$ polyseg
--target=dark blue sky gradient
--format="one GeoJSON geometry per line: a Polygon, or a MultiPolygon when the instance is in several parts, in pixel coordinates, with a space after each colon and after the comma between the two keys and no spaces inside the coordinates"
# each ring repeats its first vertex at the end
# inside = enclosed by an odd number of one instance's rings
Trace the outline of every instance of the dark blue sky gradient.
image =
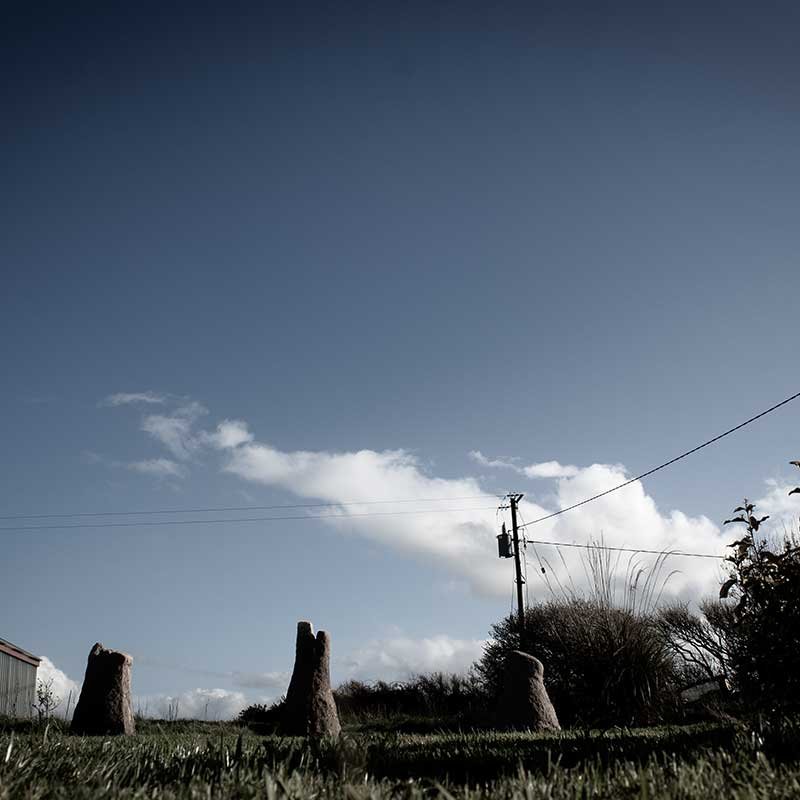
{"type": "MultiPolygon", "coordinates": [[[[201,400],[217,418],[246,419],[258,438],[286,451],[408,448],[445,478],[475,473],[468,450],[574,464],[619,463],[643,471],[800,389],[797,368],[800,220],[798,3],[554,3],[34,4],[6,11],[0,31],[2,202],[0,336],[5,389],[0,398],[0,506],[5,514],[232,503],[242,482],[201,465],[178,497],[166,486],[85,463],[85,450],[116,460],[161,456],[133,421],[95,407],[111,392],[155,389],[201,400]]],[[[423,588],[411,603],[399,588],[406,582],[436,583],[435,565],[403,564],[330,535],[314,574],[329,589],[319,608],[334,609],[347,642],[373,635],[385,617],[410,632],[480,636],[507,604],[465,597],[457,614],[423,588]],[[343,577],[368,574],[364,559],[378,559],[385,569],[362,580],[383,598],[374,623],[361,623],[351,594],[325,582],[332,563],[343,577]]],[[[797,410],[789,408],[646,485],[661,507],[720,520],[745,491],[757,495],[764,480],[798,455],[797,410]]],[[[88,644],[74,656],[62,627],[40,628],[48,604],[73,582],[61,561],[100,552],[96,533],[16,539],[7,586],[20,588],[31,570],[46,570],[48,588],[3,635],[75,666],[97,634],[70,634],[88,644]]],[[[200,550],[176,572],[187,537],[143,532],[121,582],[177,577],[165,603],[193,593],[193,574],[210,581],[216,566],[214,535],[196,532],[200,550]]],[[[176,614],[162,647],[190,648],[179,632],[186,619],[176,614]]],[[[151,626],[132,615],[126,623],[152,652],[151,626]]],[[[253,542],[242,534],[229,567],[233,577],[253,542]]],[[[265,567],[278,595],[297,577],[265,567]]],[[[122,562],[134,536],[108,545],[122,562]]],[[[295,606],[282,606],[291,633],[295,606]]],[[[286,564],[302,556],[287,542],[286,564]]],[[[76,595],[71,614],[88,613],[76,595]]]]}

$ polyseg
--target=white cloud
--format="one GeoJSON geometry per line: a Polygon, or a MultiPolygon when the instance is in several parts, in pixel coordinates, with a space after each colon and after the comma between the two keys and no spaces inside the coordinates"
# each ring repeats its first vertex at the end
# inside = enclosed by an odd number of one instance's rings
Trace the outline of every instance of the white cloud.
{"type": "Polygon", "coordinates": [[[770,519],[760,530],[768,537],[781,539],[785,535],[800,533],[800,495],[796,494],[790,496],[789,492],[800,484],[800,480],[789,482],[785,480],[769,479],[765,481],[767,492],[759,499],[755,501],[757,516],[769,515],[770,519]]]}
{"type": "Polygon", "coordinates": [[[106,462],[106,459],[101,455],[93,451],[89,450],[84,450],[81,454],[81,458],[84,463],[89,464],[101,464],[106,462]]]}
{"type": "Polygon", "coordinates": [[[184,467],[171,459],[163,458],[156,458],[130,462],[126,462],[107,458],[100,454],[90,451],[83,451],[82,460],[88,464],[101,464],[116,469],[124,469],[158,478],[184,478],[187,473],[184,467]]]}
{"type": "Polygon", "coordinates": [[[193,426],[197,419],[208,412],[202,405],[196,402],[192,402],[177,409],[170,414],[164,415],[160,414],[146,416],[142,423],[142,430],[151,435],[169,450],[178,460],[188,460],[201,444],[201,440],[193,433],[193,426]]]}
{"type": "Polygon", "coordinates": [[[481,657],[485,640],[459,640],[442,634],[431,637],[416,639],[402,636],[370,641],[344,660],[348,678],[370,681],[379,680],[401,680],[417,674],[436,672],[463,674],[467,672],[472,664],[481,657]]]}
{"type": "MultiPolygon", "coordinates": [[[[497,558],[495,538],[499,527],[494,508],[484,509],[481,501],[472,501],[472,510],[437,514],[429,504],[420,515],[372,516],[347,519],[343,515],[375,512],[367,501],[390,499],[442,498],[441,508],[464,508],[462,497],[481,494],[481,486],[473,478],[443,479],[425,475],[414,456],[402,450],[334,453],[302,451],[284,452],[265,444],[250,442],[231,450],[224,469],[249,481],[288,489],[300,497],[321,499],[335,503],[364,501],[364,505],[349,505],[327,522],[344,531],[352,531],[390,547],[428,560],[432,558],[446,568],[466,578],[476,591],[503,596],[509,591],[512,575],[508,562],[497,558]]],[[[590,504],[527,530],[530,537],[564,543],[584,543],[601,537],[606,545],[657,550],[674,549],[722,554],[728,537],[707,517],[689,517],[678,510],[662,512],[639,482],[590,504]]],[[[629,477],[622,466],[597,464],[582,469],[550,462],[531,466],[556,479],[552,498],[547,507],[527,497],[519,506],[523,520],[534,519],[624,482],[629,477]]],[[[577,591],[587,591],[588,580],[581,550],[562,548],[561,556],[554,548],[539,546],[527,550],[529,560],[534,566],[529,590],[534,597],[547,597],[561,585],[574,585],[577,591]],[[539,556],[547,568],[544,577],[539,569],[539,556]]],[[[720,562],[710,559],[672,557],[667,568],[679,570],[668,582],[667,593],[693,597],[714,593],[720,577],[720,562]]],[[[646,567],[653,565],[656,557],[640,555],[634,559],[646,567]]],[[[626,555],[617,566],[623,575],[628,562],[626,555]]],[[[398,511],[410,508],[387,505],[385,510],[398,511]]]]}
{"type": "Polygon", "coordinates": [[[290,680],[290,673],[286,672],[244,672],[236,671],[231,674],[231,679],[234,685],[242,688],[259,689],[264,689],[269,691],[269,693],[276,696],[285,693],[290,680]]]}
{"type": "Polygon", "coordinates": [[[519,472],[520,468],[510,460],[499,458],[493,459],[486,456],[479,450],[473,450],[468,454],[471,459],[480,465],[491,468],[504,468],[513,470],[519,472]]]}
{"type": "Polygon", "coordinates": [[[234,448],[242,444],[248,443],[253,440],[253,436],[250,432],[246,423],[239,420],[225,420],[218,424],[216,431],[211,433],[203,432],[200,437],[203,442],[218,449],[225,449],[234,448]]]}
{"type": "Polygon", "coordinates": [[[175,695],[161,694],[137,696],[133,701],[134,712],[138,715],[161,719],[172,718],[210,720],[228,720],[234,718],[250,703],[242,692],[225,690],[220,688],[195,688],[175,695]]]}
{"type": "Polygon", "coordinates": [[[158,440],[175,456],[183,460],[188,459],[194,447],[191,434],[191,422],[184,418],[162,415],[150,415],[143,420],[142,429],[158,440]]]}
{"type": "Polygon", "coordinates": [[[578,467],[570,465],[563,465],[556,461],[548,461],[546,462],[534,463],[522,469],[523,474],[530,478],[555,478],[574,477],[578,475],[580,471],[578,467]]]}
{"type": "MultiPolygon", "coordinates": [[[[207,410],[197,403],[189,403],[169,414],[149,415],[142,427],[166,446],[179,461],[186,461],[205,446],[224,452],[223,470],[254,483],[285,489],[298,497],[333,503],[325,522],[346,534],[357,534],[410,556],[438,564],[478,592],[505,597],[513,578],[509,562],[497,558],[495,538],[500,525],[494,502],[476,497],[485,493],[476,477],[440,478],[427,474],[416,457],[405,450],[315,451],[285,451],[255,440],[245,421],[225,419],[212,431],[195,431],[194,424],[207,410]],[[438,502],[422,502],[418,498],[437,498],[438,502]],[[397,506],[387,501],[407,501],[397,506]]],[[[679,510],[661,510],[639,481],[592,503],[526,529],[528,537],[565,544],[599,541],[614,547],[724,554],[730,533],[704,516],[689,517],[679,510]]],[[[547,483],[544,490],[528,494],[519,506],[523,521],[541,517],[629,480],[629,476],[622,465],[602,464],[580,467],[551,460],[517,467],[517,459],[490,459],[476,449],[469,456],[483,466],[506,468],[547,483]]],[[[585,551],[537,543],[526,550],[533,571],[528,589],[532,597],[543,598],[564,586],[585,593],[592,580],[587,576],[585,551]]],[[[666,569],[678,571],[670,579],[665,593],[695,599],[715,592],[723,573],[721,560],[672,556],[666,569]]],[[[630,562],[652,571],[655,555],[621,556],[615,565],[621,581],[630,562]]]]}
{"type": "Polygon", "coordinates": [[[68,677],[63,671],[56,667],[48,657],[42,656],[37,672],[37,680],[50,685],[51,690],[60,702],[54,713],[59,717],[68,714],[70,718],[79,697],[80,687],[77,682],[68,677]]]}
{"type": "Polygon", "coordinates": [[[180,465],[174,461],[164,458],[158,458],[141,461],[132,462],[127,465],[128,469],[144,474],[151,475],[157,477],[168,477],[183,478],[185,475],[185,469],[180,465]]]}
{"type": "Polygon", "coordinates": [[[479,450],[469,451],[469,457],[477,463],[485,467],[509,469],[530,478],[550,478],[573,477],[578,474],[579,469],[571,465],[563,465],[556,461],[541,462],[522,467],[515,463],[516,459],[496,458],[490,458],[486,456],[479,450]]]}
{"type": "MultiPolygon", "coordinates": [[[[639,481],[617,492],[526,530],[526,535],[532,538],[581,543],[602,538],[604,544],[619,547],[696,552],[722,554],[727,540],[724,532],[706,516],[690,517],[678,510],[662,512],[639,481]]],[[[665,571],[680,570],[669,579],[666,592],[696,599],[704,595],[715,593],[721,575],[721,562],[715,559],[676,557],[669,558],[665,571]]],[[[578,470],[574,476],[556,480],[556,507],[563,508],[628,480],[624,467],[616,465],[595,464],[578,470]]],[[[535,565],[536,585],[546,585],[545,578],[557,578],[566,586],[570,576],[584,590],[591,581],[585,574],[585,551],[562,548],[563,561],[554,547],[534,545],[528,547],[528,560],[535,565]],[[547,569],[546,577],[539,573],[539,556],[547,569]]],[[[623,554],[613,555],[620,590],[628,564],[639,564],[652,571],[655,556],[623,554]]],[[[542,516],[552,510],[532,504],[522,503],[523,520],[542,516]]]]}
{"type": "MultiPolygon", "coordinates": [[[[467,576],[473,585],[484,591],[495,592],[506,583],[506,569],[494,558],[495,507],[487,498],[465,499],[485,494],[475,479],[467,478],[453,480],[430,477],[423,473],[414,456],[402,450],[334,453],[301,451],[283,452],[264,444],[250,442],[231,450],[224,469],[249,481],[285,488],[299,496],[337,503],[347,503],[346,514],[370,516],[343,518],[334,511],[327,523],[352,531],[401,551],[428,559],[432,556],[445,565],[467,576]],[[440,502],[374,506],[374,501],[414,500],[433,497],[440,502]],[[393,516],[385,512],[403,512],[393,516]],[[408,514],[418,509],[423,513],[408,514]]],[[[338,514],[346,513],[343,506],[338,514]]]]}
{"type": "Polygon", "coordinates": [[[163,404],[166,400],[166,396],[157,392],[149,391],[143,392],[124,392],[112,394],[103,399],[99,405],[113,407],[140,403],[147,404],[163,404]]]}

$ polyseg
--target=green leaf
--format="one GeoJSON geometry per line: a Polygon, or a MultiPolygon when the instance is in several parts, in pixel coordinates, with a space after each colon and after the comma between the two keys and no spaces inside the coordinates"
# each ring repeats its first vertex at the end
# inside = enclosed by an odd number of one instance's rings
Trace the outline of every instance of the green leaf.
{"type": "Polygon", "coordinates": [[[731,519],[725,520],[723,524],[725,525],[730,523],[739,522],[747,523],[747,521],[743,516],[739,516],[731,519]]]}
{"type": "Polygon", "coordinates": [[[744,545],[749,547],[750,541],[750,537],[745,537],[734,542],[727,546],[730,547],[739,547],[744,545]]]}

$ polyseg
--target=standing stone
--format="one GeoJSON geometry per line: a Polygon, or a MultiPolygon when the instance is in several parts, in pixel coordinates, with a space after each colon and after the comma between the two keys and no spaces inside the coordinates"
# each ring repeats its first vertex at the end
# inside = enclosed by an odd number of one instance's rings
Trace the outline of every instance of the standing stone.
{"type": "Polygon", "coordinates": [[[498,710],[498,721],[502,727],[537,731],[560,730],[558,719],[543,682],[544,669],[542,663],[534,657],[521,651],[511,651],[507,657],[505,668],[503,689],[498,710]]]}
{"type": "Polygon", "coordinates": [[[296,735],[318,737],[328,736],[337,737],[341,730],[337,710],[330,683],[329,667],[330,657],[330,638],[326,632],[320,631],[315,638],[312,623],[305,621],[299,621],[297,627],[296,654],[294,668],[284,704],[281,728],[286,735],[296,735]]]}
{"type": "Polygon", "coordinates": [[[89,653],[85,676],[79,699],[74,711],[71,729],[73,733],[85,735],[132,735],[135,729],[131,699],[131,673],[132,659],[129,655],[105,648],[97,642],[89,653]]]}

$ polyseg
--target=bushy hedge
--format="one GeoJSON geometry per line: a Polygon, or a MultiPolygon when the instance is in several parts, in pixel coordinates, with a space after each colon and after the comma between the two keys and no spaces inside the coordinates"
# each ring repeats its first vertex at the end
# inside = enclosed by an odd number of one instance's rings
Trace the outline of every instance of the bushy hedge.
{"type": "Polygon", "coordinates": [[[472,719],[486,710],[488,698],[477,678],[438,672],[426,675],[418,675],[407,680],[390,683],[382,681],[367,683],[351,680],[339,686],[334,692],[340,715],[345,721],[357,722],[376,717],[400,715],[415,717],[426,717],[445,722],[455,718],[472,719]]]}
{"type": "Polygon", "coordinates": [[[526,610],[522,644],[516,616],[509,616],[491,628],[491,638],[476,669],[488,693],[495,696],[500,692],[505,659],[508,651],[521,648],[540,659],[545,667],[545,684],[563,726],[584,725],[598,726],[654,724],[670,718],[675,710],[679,677],[677,665],[654,618],[649,615],[615,607],[599,601],[573,598],[534,605],[526,610]]]}
{"type": "MultiPolygon", "coordinates": [[[[730,574],[720,590],[720,596],[737,601],[732,613],[731,640],[731,662],[734,681],[745,702],[770,714],[800,711],[800,588],[800,542],[793,532],[779,537],[778,546],[771,545],[761,529],[768,516],[758,517],[755,504],[746,500],[734,510],[734,516],[724,523],[744,525],[744,534],[729,546],[732,552],[726,559],[730,567],[730,574]]],[[[800,493],[797,488],[789,494],[800,493]]]]}
{"type": "MultiPolygon", "coordinates": [[[[593,600],[571,599],[540,604],[527,609],[523,649],[539,658],[545,666],[545,683],[562,725],[592,727],[647,725],[676,720],[678,691],[684,672],[655,617],[593,600]]],[[[516,617],[508,617],[492,627],[490,640],[472,674],[463,676],[435,673],[393,683],[349,681],[333,691],[343,726],[351,729],[414,732],[492,728],[494,721],[494,710],[501,687],[504,664],[508,651],[521,648],[516,617]]],[[[277,730],[281,703],[269,707],[254,705],[241,713],[240,721],[265,734],[277,730]]]]}
{"type": "MultiPolygon", "coordinates": [[[[441,730],[468,729],[484,726],[489,717],[489,700],[481,684],[475,676],[463,676],[438,672],[426,675],[418,675],[403,681],[392,682],[378,681],[371,683],[353,680],[347,681],[333,691],[341,723],[349,729],[419,733],[441,730]]],[[[278,732],[283,698],[272,705],[251,705],[241,712],[237,720],[257,732],[266,734],[278,732]]]]}

